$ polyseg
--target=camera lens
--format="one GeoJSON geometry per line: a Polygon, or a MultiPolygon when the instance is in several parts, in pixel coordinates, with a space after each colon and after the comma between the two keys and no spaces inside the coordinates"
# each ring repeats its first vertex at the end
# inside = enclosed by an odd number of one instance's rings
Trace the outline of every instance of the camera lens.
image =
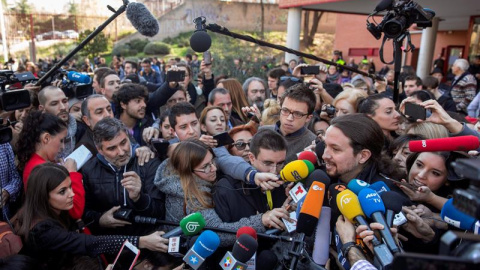
{"type": "Polygon", "coordinates": [[[384,23],[383,30],[387,38],[395,38],[399,36],[405,30],[406,22],[406,18],[403,16],[398,16],[384,23]]]}

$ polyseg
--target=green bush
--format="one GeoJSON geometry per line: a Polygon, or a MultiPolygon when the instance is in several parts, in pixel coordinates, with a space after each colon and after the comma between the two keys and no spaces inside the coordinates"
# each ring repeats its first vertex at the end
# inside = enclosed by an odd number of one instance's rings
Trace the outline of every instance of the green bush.
{"type": "Polygon", "coordinates": [[[149,42],[149,40],[145,38],[146,39],[134,39],[130,41],[127,43],[133,51],[134,50],[138,52],[136,53],[143,51],[145,47],[149,42]]]}
{"type": "Polygon", "coordinates": [[[120,44],[122,45],[117,45],[113,48],[112,53],[112,55],[121,55],[123,56],[134,55],[131,51],[131,49],[129,45],[127,44],[120,44]]]}
{"type": "Polygon", "coordinates": [[[170,53],[170,47],[166,44],[162,42],[150,42],[144,47],[143,52],[147,55],[166,55],[170,53]]]}

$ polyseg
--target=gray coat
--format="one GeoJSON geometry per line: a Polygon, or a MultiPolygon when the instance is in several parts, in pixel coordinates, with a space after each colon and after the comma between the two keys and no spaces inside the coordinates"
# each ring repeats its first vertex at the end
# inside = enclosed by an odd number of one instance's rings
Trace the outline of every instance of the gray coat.
{"type": "MultiPolygon", "coordinates": [[[[184,216],[184,192],[180,182],[179,175],[175,173],[173,168],[169,164],[169,159],[167,159],[158,167],[155,178],[154,183],[159,190],[165,194],[165,210],[166,208],[165,220],[173,222],[179,222],[184,216]]],[[[262,214],[255,215],[247,218],[243,218],[236,222],[230,223],[226,223],[222,221],[213,208],[199,210],[205,220],[208,227],[227,229],[235,231],[244,226],[249,226],[253,228],[258,232],[265,232],[265,227],[263,226],[261,218],[262,214]]],[[[235,240],[235,234],[229,234],[219,233],[221,241],[221,246],[230,246],[234,244],[235,240]]],[[[197,183],[201,190],[207,192],[212,192],[213,185],[210,183],[194,176],[197,183]]],[[[200,206],[199,202],[195,200],[187,205],[185,207],[187,215],[197,211],[194,211],[192,206],[200,206]]]]}

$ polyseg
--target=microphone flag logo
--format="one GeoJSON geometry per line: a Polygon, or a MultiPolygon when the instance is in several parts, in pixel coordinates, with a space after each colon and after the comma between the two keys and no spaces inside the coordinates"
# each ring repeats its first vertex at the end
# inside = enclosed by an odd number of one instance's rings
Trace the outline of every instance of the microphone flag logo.
{"type": "Polygon", "coordinates": [[[195,221],[191,221],[186,224],[186,228],[188,232],[195,232],[195,231],[200,225],[199,223],[195,221]]]}
{"type": "Polygon", "coordinates": [[[224,260],[224,267],[230,267],[231,265],[231,259],[232,258],[228,257],[224,260]]]}
{"type": "Polygon", "coordinates": [[[191,255],[189,260],[192,265],[194,265],[198,264],[199,260],[195,255],[191,255]]]}

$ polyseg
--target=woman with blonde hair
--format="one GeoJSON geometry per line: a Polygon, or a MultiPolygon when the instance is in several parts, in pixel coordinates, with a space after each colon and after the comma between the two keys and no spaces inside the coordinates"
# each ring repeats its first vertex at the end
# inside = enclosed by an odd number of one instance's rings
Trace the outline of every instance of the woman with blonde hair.
{"type": "Polygon", "coordinates": [[[447,129],[443,125],[437,124],[430,122],[420,122],[418,123],[414,123],[410,125],[411,126],[407,128],[407,134],[415,134],[420,135],[426,138],[426,139],[445,138],[449,137],[449,133],[447,129]]]}
{"type": "Polygon", "coordinates": [[[250,106],[244,93],[242,86],[237,79],[229,78],[231,79],[225,79],[218,83],[217,86],[219,88],[224,88],[229,91],[232,103],[232,114],[236,113],[238,117],[245,123],[249,121],[248,117],[242,113],[242,108],[250,106]]]}
{"type": "Polygon", "coordinates": [[[261,115],[261,120],[260,124],[263,126],[264,125],[273,125],[277,123],[279,121],[280,117],[280,112],[281,108],[275,99],[266,99],[264,103],[264,109],[261,115]]]}
{"type": "Polygon", "coordinates": [[[332,104],[336,109],[335,117],[355,113],[357,112],[357,102],[362,98],[367,98],[367,92],[357,89],[349,89],[343,91],[336,96],[332,103],[332,104]]]}

